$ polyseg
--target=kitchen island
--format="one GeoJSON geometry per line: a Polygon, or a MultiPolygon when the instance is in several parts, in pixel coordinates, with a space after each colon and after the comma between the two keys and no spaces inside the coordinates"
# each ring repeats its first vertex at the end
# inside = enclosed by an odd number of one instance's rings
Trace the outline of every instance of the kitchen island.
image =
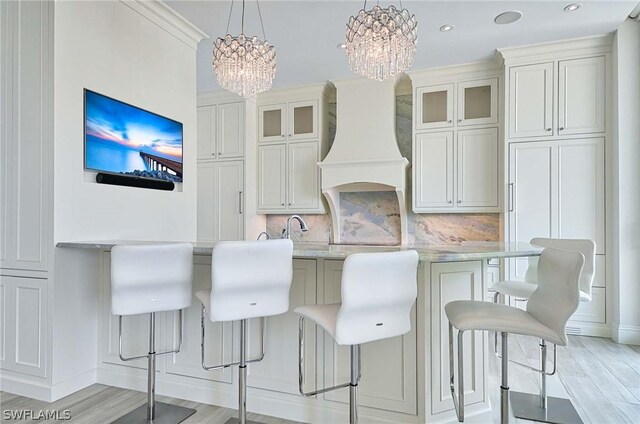
{"type": "MultiPolygon", "coordinates": [[[[540,255],[540,249],[527,244],[466,243],[461,245],[375,246],[294,244],[294,280],[291,288],[290,309],[307,304],[326,304],[340,301],[340,279],[344,259],[352,253],[393,251],[401,249],[414,249],[419,253],[418,298],[412,313],[412,331],[404,336],[365,344],[362,349],[362,377],[359,396],[361,422],[398,422],[415,423],[456,421],[449,389],[448,348],[448,332],[444,306],[448,301],[460,299],[482,300],[487,298],[487,287],[498,275],[491,259],[540,255]]],[[[290,312],[267,320],[265,360],[249,367],[248,407],[250,411],[304,422],[323,423],[348,422],[348,391],[342,390],[326,393],[315,398],[304,398],[298,394],[297,347],[298,316],[290,312]]],[[[164,395],[234,408],[237,404],[237,380],[234,369],[205,372],[200,365],[200,304],[195,300],[185,313],[183,350],[175,355],[158,358],[157,393],[164,395]]],[[[57,250],[95,252],[99,271],[98,286],[96,377],[98,383],[145,391],[146,377],[144,360],[122,363],[118,357],[118,320],[110,312],[110,248],[117,243],[139,243],[130,241],[59,242],[57,250]]],[[[349,349],[339,346],[312,324],[307,323],[305,349],[306,391],[347,381],[349,373],[349,349]]],[[[491,409],[488,392],[488,376],[487,361],[490,350],[486,334],[468,334],[465,355],[466,416],[489,421],[491,409]]],[[[211,364],[229,360],[236,354],[238,330],[234,324],[207,323],[207,362],[211,364]]],[[[126,356],[146,352],[148,318],[144,316],[126,317],[123,338],[126,356]]],[[[194,291],[210,287],[211,252],[214,244],[194,243],[194,291]]],[[[168,347],[178,339],[177,313],[166,313],[158,318],[159,344],[168,347]]],[[[255,356],[260,350],[260,321],[255,319],[250,328],[249,356],[255,356]]]]}

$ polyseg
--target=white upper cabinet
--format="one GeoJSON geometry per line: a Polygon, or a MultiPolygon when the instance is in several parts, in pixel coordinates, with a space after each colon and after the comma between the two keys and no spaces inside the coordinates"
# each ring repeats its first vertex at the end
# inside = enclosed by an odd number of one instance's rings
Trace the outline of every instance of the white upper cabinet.
{"type": "Polygon", "coordinates": [[[510,138],[538,137],[553,136],[553,101],[553,62],[529,65],[512,67],[509,70],[509,134],[510,138]]]}
{"type": "Polygon", "coordinates": [[[453,206],[454,190],[453,182],[454,174],[454,144],[452,131],[443,132],[417,134],[414,147],[414,188],[413,205],[414,211],[431,208],[449,208],[453,206]]]}
{"type": "Polygon", "coordinates": [[[244,154],[244,102],[233,102],[214,105],[199,106],[197,109],[197,159],[201,160],[242,158],[244,154]]]}
{"type": "Polygon", "coordinates": [[[318,100],[305,100],[292,102],[261,106],[259,108],[259,142],[274,142],[315,139],[318,138],[318,100]]]}
{"type": "Polygon", "coordinates": [[[482,207],[498,207],[498,132],[497,128],[459,131],[457,137],[457,206],[465,208],[482,207]]]}
{"type": "Polygon", "coordinates": [[[258,210],[277,210],[284,211],[286,208],[286,156],[287,144],[271,144],[258,146],[258,210]]]}
{"type": "Polygon", "coordinates": [[[559,61],[559,86],[558,135],[595,133],[605,132],[605,57],[596,57],[581,59],[559,61]]]}
{"type": "Polygon", "coordinates": [[[217,144],[217,156],[219,159],[230,158],[241,158],[244,154],[244,106],[243,102],[236,102],[218,105],[218,121],[217,144]]]}
{"type": "Polygon", "coordinates": [[[316,209],[319,207],[320,197],[319,186],[320,170],[316,163],[319,161],[318,142],[313,142],[296,143],[288,145],[288,196],[287,207],[297,209],[316,209]]]}
{"type": "Polygon", "coordinates": [[[216,122],[216,116],[217,106],[203,106],[197,108],[197,159],[200,160],[216,158],[215,134],[216,122]]]}
{"type": "Polygon", "coordinates": [[[454,84],[444,84],[425,87],[421,87],[416,90],[417,114],[414,120],[417,131],[434,128],[439,128],[452,127],[454,118],[454,84]]]}
{"type": "Polygon", "coordinates": [[[292,102],[288,104],[288,140],[297,140],[314,139],[318,137],[317,100],[306,101],[292,102]]]}
{"type": "Polygon", "coordinates": [[[286,124],[287,104],[285,103],[271,105],[263,106],[259,106],[259,130],[258,134],[260,143],[261,142],[286,141],[286,136],[285,132],[287,128],[286,124]]]}
{"type": "Polygon", "coordinates": [[[494,124],[498,123],[498,78],[469,81],[461,82],[457,84],[457,122],[459,126],[494,124]]]}

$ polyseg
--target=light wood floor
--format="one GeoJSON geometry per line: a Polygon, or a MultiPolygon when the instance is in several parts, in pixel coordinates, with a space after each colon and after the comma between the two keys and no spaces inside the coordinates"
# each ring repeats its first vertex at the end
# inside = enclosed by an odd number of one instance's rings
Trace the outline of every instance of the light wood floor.
{"type": "MultiPolygon", "coordinates": [[[[569,336],[569,343],[565,348],[558,347],[558,361],[559,365],[557,375],[547,378],[548,395],[571,399],[578,412],[585,424],[636,424],[640,423],[640,346],[633,346],[617,344],[610,339],[579,336],[569,336]]],[[[533,366],[539,367],[539,348],[537,339],[521,336],[509,336],[509,358],[533,366]]],[[[510,363],[509,370],[509,378],[510,390],[538,394],[540,389],[539,374],[510,363]]],[[[489,388],[495,423],[499,423],[500,359],[492,355],[489,360],[490,378],[489,388]]],[[[552,350],[551,345],[548,349],[548,369],[551,370],[552,350]]],[[[516,419],[511,415],[511,423],[524,423],[529,421],[516,419]]],[[[493,343],[493,334],[490,333],[490,343],[493,343]]]]}
{"type": "MultiPolygon", "coordinates": [[[[608,339],[570,336],[570,345],[558,351],[559,366],[558,375],[548,378],[548,393],[552,396],[571,398],[585,424],[635,424],[640,423],[640,346],[619,345],[608,339]]],[[[56,409],[71,410],[72,420],[63,422],[94,424],[107,423],[146,402],[146,394],[96,384],[51,404],[0,392],[0,410],[30,409],[35,411],[56,409]]],[[[235,410],[158,396],[159,401],[175,404],[197,409],[196,413],[184,423],[200,423],[221,424],[236,414],[235,410]]],[[[515,360],[528,362],[537,366],[539,353],[537,341],[532,338],[511,336],[510,341],[510,357],[515,360]]],[[[510,369],[510,390],[539,393],[539,380],[535,373],[511,364],[510,369]]],[[[490,396],[494,412],[494,422],[499,424],[499,402],[500,360],[492,356],[489,361],[490,379],[490,396]]],[[[294,422],[250,413],[248,418],[268,424],[286,424],[294,422]]],[[[512,418],[510,422],[519,423],[526,422],[512,418]]],[[[25,423],[29,421],[11,421],[11,423],[25,423]]],[[[44,421],[30,421],[36,424],[44,421]]]]}

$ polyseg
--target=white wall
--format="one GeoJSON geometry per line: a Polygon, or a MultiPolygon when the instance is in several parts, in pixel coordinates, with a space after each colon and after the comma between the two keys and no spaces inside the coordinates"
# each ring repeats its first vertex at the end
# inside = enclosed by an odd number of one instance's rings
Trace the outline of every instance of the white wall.
{"type": "Polygon", "coordinates": [[[614,110],[617,114],[617,125],[615,129],[613,160],[613,218],[613,262],[614,286],[613,337],[617,342],[640,344],[640,309],[638,305],[640,298],[640,118],[640,50],[640,23],[629,19],[618,29],[614,43],[614,110]]]}
{"type": "Polygon", "coordinates": [[[55,178],[54,241],[71,240],[112,239],[189,241],[196,239],[196,50],[174,34],[169,33],[127,4],[117,1],[83,1],[79,2],[56,2],[55,19],[55,178]],[[181,191],[171,192],[97,184],[92,173],[83,170],[83,88],[88,88],[183,123],[184,133],[184,181],[181,191]]]}

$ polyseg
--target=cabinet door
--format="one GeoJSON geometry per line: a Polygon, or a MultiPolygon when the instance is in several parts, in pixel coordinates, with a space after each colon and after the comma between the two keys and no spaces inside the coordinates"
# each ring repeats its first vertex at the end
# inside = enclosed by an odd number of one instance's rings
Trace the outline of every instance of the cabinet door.
{"type": "Polygon", "coordinates": [[[452,127],[454,110],[453,102],[454,96],[454,84],[445,84],[418,88],[416,94],[417,111],[416,128],[417,130],[452,127]]]}
{"type": "Polygon", "coordinates": [[[557,146],[559,170],[558,175],[558,227],[556,237],[563,238],[581,238],[595,240],[597,248],[596,254],[605,254],[605,239],[604,158],[604,138],[587,139],[565,141],[557,146]]]}
{"type": "Polygon", "coordinates": [[[276,144],[272,145],[258,146],[258,210],[286,210],[286,144],[276,144]]]}
{"type": "Polygon", "coordinates": [[[482,124],[493,124],[498,122],[498,78],[461,82],[457,84],[458,106],[457,121],[459,126],[475,125],[482,124]]]}
{"type": "MultiPolygon", "coordinates": [[[[456,300],[466,300],[483,301],[482,265],[480,261],[471,261],[467,262],[431,263],[431,342],[431,388],[426,389],[431,392],[431,415],[454,409],[450,388],[448,321],[444,308],[448,302],[456,300]]],[[[484,392],[485,372],[484,365],[486,348],[484,342],[485,335],[483,331],[467,332],[464,336],[464,367],[465,405],[483,402],[485,396],[484,392]]],[[[454,329],[454,346],[457,352],[457,334],[454,329]]],[[[457,368],[457,354],[454,363],[457,368]]]]}
{"type": "Polygon", "coordinates": [[[244,208],[243,204],[244,200],[243,196],[244,192],[244,169],[242,161],[232,161],[230,162],[219,162],[216,167],[214,184],[216,196],[215,212],[214,217],[214,238],[216,241],[221,240],[244,240],[244,208]]]}
{"type": "Polygon", "coordinates": [[[217,156],[219,159],[226,158],[236,158],[243,157],[244,153],[244,102],[235,102],[233,103],[221,104],[218,106],[217,156]]]}
{"type": "MultiPolygon", "coordinates": [[[[523,242],[528,243],[533,237],[554,237],[554,228],[557,228],[557,219],[555,213],[557,209],[557,169],[555,155],[552,143],[544,142],[532,142],[528,143],[509,143],[509,187],[510,195],[508,210],[509,241],[514,242],[523,242]]],[[[528,258],[509,259],[509,279],[523,279],[528,265],[528,258]]]]}
{"type": "Polygon", "coordinates": [[[217,164],[212,162],[202,162],[197,164],[197,239],[200,241],[212,241],[216,240],[214,232],[214,218],[216,203],[215,189],[214,184],[217,164]]]}
{"type": "Polygon", "coordinates": [[[286,103],[258,107],[259,120],[258,137],[260,142],[284,141],[286,137],[285,133],[286,129],[286,119],[287,107],[286,103]]]}
{"type": "Polygon", "coordinates": [[[0,350],[2,368],[23,374],[41,377],[46,377],[47,345],[47,330],[45,325],[48,315],[47,279],[1,276],[0,281],[0,300],[2,304],[0,334],[2,338],[0,350]]]}
{"type": "Polygon", "coordinates": [[[418,213],[421,209],[438,208],[453,208],[453,179],[454,175],[453,132],[438,132],[436,133],[417,134],[415,142],[414,163],[413,167],[414,171],[414,211],[418,213]]]}
{"type": "Polygon", "coordinates": [[[553,62],[539,64],[513,67],[509,71],[509,118],[508,122],[510,138],[554,136],[553,125],[553,62]]]}
{"type": "Polygon", "coordinates": [[[197,157],[199,160],[216,158],[216,151],[215,140],[216,130],[215,132],[217,115],[216,110],[216,106],[203,106],[197,108],[197,157]]]}
{"type": "MultiPolygon", "coordinates": [[[[291,311],[299,306],[316,304],[316,260],[296,259],[293,262],[293,280],[290,292],[290,311],[281,315],[269,317],[267,321],[266,355],[263,361],[253,364],[249,368],[249,386],[274,391],[298,395],[298,369],[296,365],[298,361],[298,329],[299,315],[291,311]]],[[[305,327],[305,347],[304,353],[305,367],[305,390],[310,391],[316,389],[316,334],[314,324],[307,320],[305,327]]]]}
{"type": "MultiPolygon", "coordinates": [[[[184,311],[183,336],[183,347],[179,353],[166,356],[165,370],[169,374],[175,374],[232,384],[232,368],[217,370],[205,371],[201,365],[201,303],[194,298],[192,305],[184,311]]],[[[213,323],[205,319],[206,336],[205,343],[205,361],[207,365],[211,365],[232,362],[234,349],[233,342],[233,325],[230,321],[223,323],[219,322],[213,323]]],[[[211,257],[194,256],[193,283],[193,291],[206,290],[211,290],[211,257]]],[[[177,345],[179,341],[179,324],[178,313],[171,312],[167,314],[167,324],[164,328],[165,339],[177,345]]]]}
{"type": "MultiPolygon", "coordinates": [[[[417,414],[416,374],[417,370],[416,341],[416,316],[414,307],[411,313],[411,331],[404,335],[368,343],[361,345],[361,369],[362,375],[359,385],[358,402],[360,406],[412,414],[417,414]]],[[[348,346],[337,345],[331,336],[324,333],[324,386],[327,387],[350,381],[350,350],[348,346]]],[[[341,302],[341,280],[343,261],[324,261],[324,303],[332,303],[341,302]]],[[[349,402],[349,390],[338,390],[324,394],[324,400],[345,403],[349,402]]]]}
{"type": "Polygon", "coordinates": [[[292,102],[288,104],[288,139],[290,140],[313,139],[318,137],[318,104],[317,100],[313,100],[307,101],[292,102]]]}
{"type": "Polygon", "coordinates": [[[462,208],[483,207],[498,207],[498,132],[497,128],[459,131],[457,135],[457,206],[462,208]]]}
{"type": "Polygon", "coordinates": [[[601,56],[591,58],[559,61],[559,100],[558,123],[558,135],[594,133],[602,133],[605,129],[605,58],[601,56]]]}
{"type": "Polygon", "coordinates": [[[318,142],[312,141],[313,142],[293,143],[288,145],[288,208],[294,210],[318,209],[320,200],[320,187],[319,182],[320,174],[320,170],[317,163],[320,159],[318,149],[318,142]]]}

